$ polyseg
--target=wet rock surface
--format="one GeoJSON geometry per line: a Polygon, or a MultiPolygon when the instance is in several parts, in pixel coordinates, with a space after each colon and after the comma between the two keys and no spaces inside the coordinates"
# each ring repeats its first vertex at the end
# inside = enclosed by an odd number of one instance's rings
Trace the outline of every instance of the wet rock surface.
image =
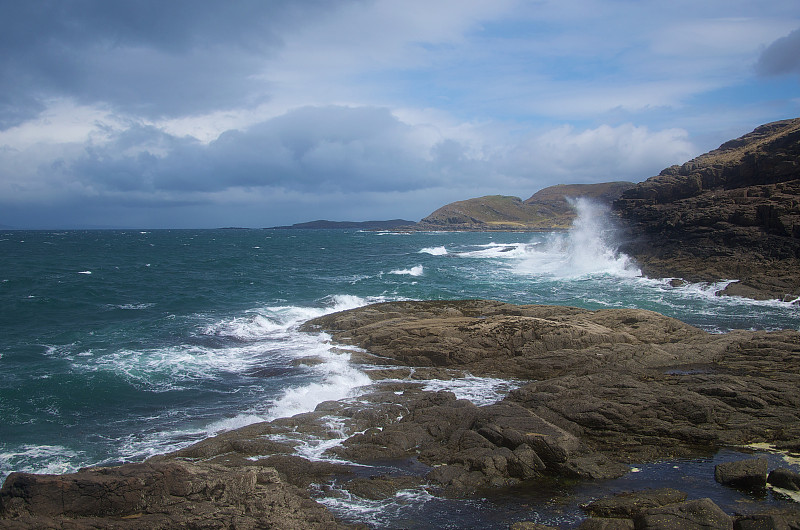
{"type": "Polygon", "coordinates": [[[345,528],[303,491],[282,482],[275,470],[267,467],[251,466],[232,469],[220,466],[172,461],[124,465],[111,468],[96,468],[65,475],[40,475],[13,473],[6,480],[0,494],[0,527],[25,529],[46,528],[255,528],[345,528]]]}
{"type": "MultiPolygon", "coordinates": [[[[375,381],[368,392],[351,399],[321,403],[315,411],[223,433],[176,452],[118,468],[89,469],[66,476],[11,475],[0,494],[0,527],[64,526],[66,520],[89,527],[137,527],[128,516],[160,528],[231,526],[237,528],[337,528],[332,515],[308,496],[349,495],[371,500],[392,498],[402,490],[415,490],[446,498],[461,498],[509,487],[537,488],[543,480],[600,481],[627,474],[632,465],[711,453],[722,447],[764,443],[791,449],[800,445],[800,334],[796,331],[709,333],[649,311],[622,309],[592,311],[568,307],[520,306],[491,301],[399,302],[378,304],[315,319],[304,325],[308,332],[326,331],[343,347],[357,347],[358,360],[375,381]],[[449,379],[467,375],[515,379],[517,388],[499,402],[479,406],[448,391],[425,390],[425,378],[449,379]]],[[[725,512],[712,501],[669,490],[639,493],[589,505],[582,528],[675,528],[676,521],[691,521],[699,528],[753,527],[763,520],[800,521],[798,506],[787,501],[779,514],[753,508],[746,515],[725,512]]]]}

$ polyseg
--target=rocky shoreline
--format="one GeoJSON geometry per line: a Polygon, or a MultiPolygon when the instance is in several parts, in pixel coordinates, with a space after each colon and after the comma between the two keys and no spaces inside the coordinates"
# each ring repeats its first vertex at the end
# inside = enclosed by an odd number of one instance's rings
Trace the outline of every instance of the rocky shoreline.
{"type": "Polygon", "coordinates": [[[646,275],[654,277],[678,277],[694,282],[701,281],[738,280],[721,293],[759,299],[775,299],[800,302],[800,142],[800,118],[762,125],[749,133],[679,166],[673,166],[625,191],[613,207],[623,224],[625,241],[620,250],[635,258],[646,275]]]}
{"type": "MultiPolygon", "coordinates": [[[[552,480],[595,485],[600,493],[582,508],[585,519],[562,527],[605,528],[800,528],[800,505],[783,496],[800,489],[798,466],[767,466],[760,461],[723,466],[717,479],[705,477],[714,488],[742,488],[750,501],[732,512],[705,498],[689,498],[685,492],[661,489],[630,492],[604,491],[603,485],[638,466],[712,454],[721,449],[760,443],[771,450],[800,454],[800,334],[796,331],[737,331],[714,335],[651,311],[626,309],[589,310],[554,306],[521,306],[482,300],[383,303],[321,317],[304,324],[305,332],[326,331],[375,382],[370,390],[354,399],[321,403],[314,412],[249,426],[215,436],[174,453],[112,468],[92,468],[61,476],[13,473],[0,491],[0,528],[347,528],[319,503],[342,493],[365,499],[386,499],[411,488],[446,499],[470,498],[496,491],[546,492],[552,480]],[[516,388],[500,401],[479,406],[447,391],[426,390],[424,381],[459,378],[468,375],[514,380],[516,388]],[[767,489],[767,472],[779,490],[767,489]]],[[[514,528],[540,528],[535,504],[526,523],[521,516],[505,524],[514,528]]]]}

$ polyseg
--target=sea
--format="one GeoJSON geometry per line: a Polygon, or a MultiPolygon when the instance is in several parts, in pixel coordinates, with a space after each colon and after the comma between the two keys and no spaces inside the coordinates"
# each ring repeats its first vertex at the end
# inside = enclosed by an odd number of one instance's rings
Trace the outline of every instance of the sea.
{"type": "MultiPolygon", "coordinates": [[[[735,277],[713,284],[687,284],[643,277],[635,262],[617,251],[617,231],[602,208],[584,203],[572,230],[557,232],[387,232],[348,230],[275,230],[267,229],[0,231],[0,482],[12,472],[66,473],[88,466],[140,461],[154,455],[182,448],[209,436],[253,423],[311,411],[322,401],[351,398],[369,389],[370,379],[326,333],[302,333],[297,328],[309,318],[373,303],[402,300],[483,298],[522,304],[555,304],[590,308],[640,308],[660,312],[717,334],[733,329],[800,329],[800,305],[716,295],[735,277]],[[296,363],[307,356],[323,362],[296,363]]],[[[424,528],[440,517],[439,527],[480,520],[485,528],[506,524],[510,508],[501,500],[473,499],[457,506],[419,491],[402,493],[392,506],[344,496],[321,500],[343,519],[383,528],[424,528]]],[[[450,390],[479,404],[498,402],[513,386],[513,382],[476,377],[452,381],[430,381],[429,388],[450,390]]]]}

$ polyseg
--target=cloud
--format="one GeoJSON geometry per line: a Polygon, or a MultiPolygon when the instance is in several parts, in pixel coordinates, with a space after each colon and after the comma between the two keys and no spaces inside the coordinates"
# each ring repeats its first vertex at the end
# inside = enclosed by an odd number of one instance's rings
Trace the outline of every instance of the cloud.
{"type": "Polygon", "coordinates": [[[3,2],[0,8],[0,128],[17,125],[41,112],[46,99],[69,97],[81,104],[106,103],[124,112],[153,118],[204,112],[257,103],[269,97],[270,84],[255,76],[283,45],[281,34],[337,9],[341,2],[303,1],[301,10],[296,2],[277,0],[266,5],[256,0],[222,3],[209,0],[175,0],[166,4],[152,0],[132,2],[107,2],[100,0],[68,0],[63,2],[3,2]]]}
{"type": "Polygon", "coordinates": [[[107,144],[88,146],[84,155],[67,165],[70,176],[89,181],[93,188],[114,191],[214,192],[239,187],[273,187],[310,193],[341,190],[396,191],[419,188],[432,179],[431,167],[420,153],[420,146],[412,127],[399,121],[386,109],[367,107],[354,108],[326,106],[301,108],[243,130],[229,130],[207,145],[189,137],[176,137],[150,126],[133,127],[118,134],[107,144]]]}
{"type": "Polygon", "coordinates": [[[756,64],[756,71],[761,75],[767,76],[791,74],[796,75],[800,75],[800,28],[793,31],[787,35],[776,40],[762,52],[756,64]]]}
{"type": "Polygon", "coordinates": [[[0,2],[0,214],[58,211],[85,224],[104,225],[100,217],[126,211],[125,224],[261,224],[259,214],[297,216],[271,221],[278,225],[328,214],[339,218],[424,216],[441,204],[481,194],[498,193],[526,196],[551,183],[641,180],[766,122],[796,115],[796,83],[763,79],[766,74],[797,73],[798,10],[796,0],[755,4],[746,0],[658,3],[621,0],[499,0],[491,3],[480,0],[239,0],[231,4],[207,0],[109,2],[102,0],[0,2]],[[751,67],[760,55],[757,77],[751,67]]]}
{"type": "MultiPolygon", "coordinates": [[[[527,197],[542,187],[563,182],[595,182],[607,180],[641,180],[674,163],[680,163],[696,153],[683,129],[651,130],[629,124],[580,129],[570,126],[512,134],[504,124],[459,124],[411,114],[404,120],[382,107],[302,107],[242,130],[230,130],[208,143],[143,124],[125,126],[79,143],[32,144],[29,148],[0,152],[0,166],[24,168],[31,158],[38,157],[37,170],[2,180],[0,190],[5,197],[39,206],[86,203],[75,211],[103,211],[116,203],[122,211],[136,208],[193,212],[205,224],[215,217],[198,214],[204,208],[213,211],[231,208],[233,218],[255,218],[249,211],[284,213],[299,222],[326,212],[339,219],[351,219],[357,213],[365,218],[424,216],[445,203],[483,194],[504,193],[527,197]]],[[[260,224],[282,224],[290,221],[276,218],[260,224]]],[[[224,222],[215,224],[247,224],[244,220],[224,222]]]]}

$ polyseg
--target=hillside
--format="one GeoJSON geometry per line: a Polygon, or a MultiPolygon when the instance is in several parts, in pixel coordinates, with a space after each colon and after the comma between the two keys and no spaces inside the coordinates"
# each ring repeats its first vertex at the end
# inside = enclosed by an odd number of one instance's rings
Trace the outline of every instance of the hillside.
{"type": "Polygon", "coordinates": [[[800,297],[800,118],[763,125],[746,135],[722,144],[719,148],[678,166],[674,166],[626,191],[613,207],[626,225],[627,242],[620,249],[636,258],[647,275],[663,277],[680,277],[695,281],[710,281],[722,279],[737,279],[741,281],[729,286],[725,293],[760,298],[778,298],[792,300],[800,297]]]}
{"type": "Polygon", "coordinates": [[[439,208],[417,224],[418,229],[447,230],[543,230],[568,229],[575,217],[575,208],[569,203],[568,198],[587,197],[609,205],[625,191],[635,185],[628,182],[610,182],[612,183],[589,184],[557,185],[543,189],[524,201],[517,197],[497,195],[487,196],[454,202],[439,208]]]}

